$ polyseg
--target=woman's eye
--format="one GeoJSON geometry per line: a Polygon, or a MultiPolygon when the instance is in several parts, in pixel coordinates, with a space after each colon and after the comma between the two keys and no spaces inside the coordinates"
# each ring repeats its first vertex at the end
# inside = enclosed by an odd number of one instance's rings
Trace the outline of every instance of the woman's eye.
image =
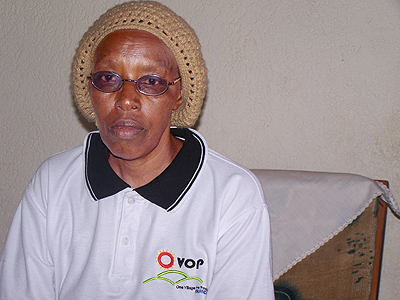
{"type": "Polygon", "coordinates": [[[152,77],[148,77],[147,80],[144,81],[145,84],[150,85],[155,85],[160,84],[160,80],[158,78],[152,77]]]}
{"type": "Polygon", "coordinates": [[[111,74],[106,74],[108,75],[104,75],[100,78],[102,81],[109,82],[115,80],[115,76],[111,74]]]}

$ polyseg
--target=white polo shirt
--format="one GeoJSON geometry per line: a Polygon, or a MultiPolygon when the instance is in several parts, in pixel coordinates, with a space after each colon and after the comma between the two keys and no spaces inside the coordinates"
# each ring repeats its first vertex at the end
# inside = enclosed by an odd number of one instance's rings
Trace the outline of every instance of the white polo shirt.
{"type": "Polygon", "coordinates": [[[52,156],[43,163],[28,186],[16,213],[0,258],[0,300],[95,299],[274,299],[271,270],[269,217],[259,182],[253,174],[208,148],[203,138],[194,130],[172,128],[170,132],[184,141],[183,147],[169,167],[159,176],[143,187],[133,189],[116,175],[108,163],[105,149],[98,132],[88,133],[84,145],[52,156]]]}

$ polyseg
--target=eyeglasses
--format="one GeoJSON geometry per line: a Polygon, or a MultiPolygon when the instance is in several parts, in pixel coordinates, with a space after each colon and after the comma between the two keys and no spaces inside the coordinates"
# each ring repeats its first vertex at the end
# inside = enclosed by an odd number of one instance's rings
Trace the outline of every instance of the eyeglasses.
{"type": "Polygon", "coordinates": [[[162,94],[167,91],[169,86],[177,83],[182,77],[176,78],[173,82],[169,82],[165,79],[157,75],[146,75],[136,80],[128,79],[122,79],[119,74],[113,72],[107,71],[100,71],[87,78],[91,79],[91,83],[94,87],[100,91],[107,93],[111,93],[117,91],[122,88],[123,82],[134,82],[136,85],[136,89],[141,93],[148,96],[157,96],[162,94]]]}

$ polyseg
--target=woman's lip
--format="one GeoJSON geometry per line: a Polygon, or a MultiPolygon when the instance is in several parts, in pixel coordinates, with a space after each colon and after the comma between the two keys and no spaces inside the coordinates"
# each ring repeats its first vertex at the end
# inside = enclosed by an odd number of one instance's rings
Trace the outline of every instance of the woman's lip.
{"type": "Polygon", "coordinates": [[[109,126],[109,130],[111,134],[118,138],[126,140],[131,139],[135,137],[145,130],[144,129],[140,124],[133,120],[118,120],[109,126]]]}

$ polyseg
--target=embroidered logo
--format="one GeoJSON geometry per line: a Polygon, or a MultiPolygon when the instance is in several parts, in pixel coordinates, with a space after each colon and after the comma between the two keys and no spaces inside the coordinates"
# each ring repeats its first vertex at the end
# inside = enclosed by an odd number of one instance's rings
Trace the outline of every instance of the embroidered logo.
{"type": "Polygon", "coordinates": [[[175,259],[173,254],[167,251],[162,251],[158,254],[157,259],[157,261],[161,268],[167,269],[171,268],[174,264],[175,259]]]}
{"type": "Polygon", "coordinates": [[[172,269],[177,261],[180,269],[184,268],[187,269],[199,269],[204,263],[204,259],[190,259],[179,257],[176,259],[174,254],[167,250],[163,250],[158,253],[156,260],[160,268],[165,270],[152,277],[147,279],[142,283],[145,284],[155,280],[160,280],[168,282],[179,290],[188,290],[193,291],[196,293],[207,294],[208,289],[202,286],[203,281],[200,277],[191,276],[180,270],[172,269]],[[192,285],[193,281],[198,283],[194,286],[192,285]],[[187,283],[183,283],[187,281],[187,283]]]}

